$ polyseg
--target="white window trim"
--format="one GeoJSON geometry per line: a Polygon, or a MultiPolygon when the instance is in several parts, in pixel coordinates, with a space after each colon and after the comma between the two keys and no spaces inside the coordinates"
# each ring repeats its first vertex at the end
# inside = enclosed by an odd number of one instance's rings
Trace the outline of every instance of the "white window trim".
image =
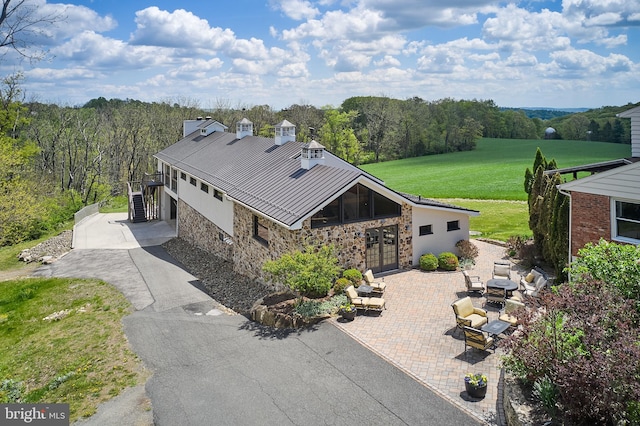
{"type": "Polygon", "coordinates": [[[640,245],[640,239],[633,239],[631,238],[618,236],[616,206],[616,202],[622,202],[634,204],[640,204],[640,200],[634,200],[610,197],[610,213],[611,235],[611,240],[613,241],[620,242],[637,245],[640,245]]]}

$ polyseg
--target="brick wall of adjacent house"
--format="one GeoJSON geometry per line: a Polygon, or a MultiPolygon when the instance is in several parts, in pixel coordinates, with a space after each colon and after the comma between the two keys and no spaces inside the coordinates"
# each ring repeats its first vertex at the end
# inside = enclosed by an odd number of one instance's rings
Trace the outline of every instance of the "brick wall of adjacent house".
{"type": "Polygon", "coordinates": [[[285,253],[302,249],[308,244],[319,245],[334,244],[340,265],[344,268],[355,268],[363,272],[366,266],[365,251],[365,229],[398,224],[398,262],[400,268],[411,268],[412,248],[411,231],[406,229],[404,223],[411,223],[411,207],[403,203],[401,216],[382,220],[374,220],[312,229],[310,219],[305,221],[301,230],[289,230],[274,223],[269,223],[269,239],[268,246],[253,237],[253,220],[254,214],[249,210],[239,205],[234,205],[234,245],[233,255],[234,267],[237,272],[253,278],[262,278],[262,264],[268,260],[273,260],[285,253]]]}
{"type": "Polygon", "coordinates": [[[225,232],[199,213],[189,205],[180,199],[178,202],[178,227],[179,237],[199,248],[226,260],[232,261],[233,256],[233,246],[225,242],[224,238],[230,237],[225,232]]]}
{"type": "Polygon", "coordinates": [[[611,236],[611,218],[609,197],[600,195],[589,194],[577,192],[571,192],[571,224],[572,228],[571,243],[571,252],[573,256],[577,256],[577,251],[589,242],[597,243],[601,237],[610,240],[611,236]]]}

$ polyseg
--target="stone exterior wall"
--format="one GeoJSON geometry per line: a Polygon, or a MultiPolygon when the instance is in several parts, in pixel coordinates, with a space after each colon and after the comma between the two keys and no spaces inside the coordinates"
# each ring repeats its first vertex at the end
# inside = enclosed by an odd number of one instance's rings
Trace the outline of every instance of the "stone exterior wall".
{"type": "Polygon", "coordinates": [[[253,237],[253,212],[239,205],[234,205],[234,233],[233,260],[236,271],[252,278],[262,278],[261,266],[266,260],[273,260],[287,252],[303,249],[307,244],[320,245],[334,244],[340,265],[344,268],[356,268],[363,272],[366,266],[365,251],[365,229],[398,224],[398,262],[400,268],[411,268],[412,256],[412,242],[411,229],[407,230],[404,225],[411,223],[411,207],[403,203],[400,217],[375,220],[312,229],[310,219],[305,221],[301,230],[291,231],[277,224],[269,222],[269,242],[268,246],[253,237]]]}
{"type": "Polygon", "coordinates": [[[597,243],[601,237],[610,240],[611,236],[611,221],[610,202],[609,197],[605,196],[576,192],[572,192],[571,197],[571,224],[572,228],[571,233],[571,255],[576,256],[579,249],[589,242],[597,243]]]}
{"type": "Polygon", "coordinates": [[[233,258],[233,246],[222,240],[229,237],[226,233],[199,213],[181,199],[178,202],[178,230],[179,236],[197,247],[226,260],[231,261],[233,258]],[[221,240],[221,233],[223,238],[221,240]]]}

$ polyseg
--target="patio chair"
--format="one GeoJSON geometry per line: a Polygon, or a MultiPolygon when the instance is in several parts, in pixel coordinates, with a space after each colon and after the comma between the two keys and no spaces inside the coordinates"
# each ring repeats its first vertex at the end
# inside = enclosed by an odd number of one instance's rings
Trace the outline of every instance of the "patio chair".
{"type": "Polygon", "coordinates": [[[484,285],[479,276],[475,275],[469,275],[468,271],[464,270],[463,273],[465,279],[465,283],[467,288],[467,292],[479,292],[481,295],[484,291],[484,285]]]}
{"type": "Polygon", "coordinates": [[[494,262],[493,276],[491,277],[494,279],[511,279],[511,267],[509,263],[501,262],[494,262]]]}
{"type": "Polygon", "coordinates": [[[548,277],[545,272],[534,267],[530,273],[522,278],[520,283],[524,290],[524,294],[528,296],[537,297],[539,296],[539,292],[546,287],[549,281],[548,277]]]}
{"type": "Polygon", "coordinates": [[[499,305],[504,306],[506,299],[506,290],[503,288],[491,287],[487,286],[484,296],[487,303],[494,303],[499,305]]]}
{"type": "Polygon", "coordinates": [[[457,327],[461,329],[466,326],[478,328],[488,322],[487,312],[483,309],[474,307],[470,297],[467,296],[452,303],[452,307],[456,318],[457,327]]]}
{"type": "Polygon", "coordinates": [[[386,288],[386,285],[384,281],[375,281],[374,278],[371,268],[363,274],[363,278],[366,284],[372,287],[374,293],[382,294],[386,288]]]}
{"type": "Polygon", "coordinates": [[[509,322],[512,327],[517,327],[518,319],[513,313],[519,309],[525,307],[524,303],[518,301],[513,299],[506,299],[504,309],[501,311],[498,319],[502,321],[509,322]]]}
{"type": "Polygon", "coordinates": [[[466,355],[467,346],[478,349],[484,351],[491,348],[495,353],[495,343],[494,339],[486,334],[480,330],[475,328],[465,326],[463,329],[464,333],[465,347],[465,353],[466,355]]]}
{"type": "Polygon", "coordinates": [[[345,289],[345,293],[352,304],[358,309],[362,309],[366,311],[371,310],[378,311],[380,312],[384,309],[386,309],[385,304],[385,300],[380,297],[360,297],[353,286],[350,286],[345,289]]]}

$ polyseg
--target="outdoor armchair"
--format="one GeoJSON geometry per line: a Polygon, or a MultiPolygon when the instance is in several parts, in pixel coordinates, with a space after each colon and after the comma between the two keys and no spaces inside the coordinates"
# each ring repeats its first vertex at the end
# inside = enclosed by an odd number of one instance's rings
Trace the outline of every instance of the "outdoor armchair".
{"type": "Polygon", "coordinates": [[[525,307],[524,303],[518,301],[513,299],[507,299],[505,302],[505,308],[501,311],[498,319],[502,321],[509,322],[513,328],[518,324],[518,318],[514,314],[514,312],[521,308],[525,307]]]}
{"type": "Polygon", "coordinates": [[[371,268],[363,274],[363,278],[366,284],[367,285],[371,286],[373,288],[373,292],[377,293],[382,294],[386,288],[386,284],[382,281],[375,281],[371,268]]]}
{"type": "Polygon", "coordinates": [[[457,327],[461,328],[468,326],[475,328],[478,328],[488,322],[487,313],[484,309],[474,307],[470,297],[467,296],[452,303],[452,307],[456,318],[457,327]]]}
{"type": "Polygon", "coordinates": [[[479,276],[475,275],[469,275],[468,271],[464,270],[463,273],[465,280],[465,284],[467,288],[467,292],[479,292],[482,294],[484,290],[484,285],[479,276]]]}
{"type": "Polygon", "coordinates": [[[511,277],[511,267],[509,263],[503,262],[494,262],[493,279],[510,279],[511,277]]]}
{"type": "Polygon", "coordinates": [[[488,286],[484,294],[486,302],[490,303],[494,303],[498,304],[503,305],[505,304],[506,296],[506,291],[504,288],[492,287],[488,286]]]}
{"type": "Polygon", "coordinates": [[[545,272],[537,268],[533,268],[527,275],[522,277],[520,283],[524,290],[525,295],[534,297],[538,297],[540,291],[545,288],[548,282],[548,278],[545,272]]]}
{"type": "Polygon", "coordinates": [[[480,330],[475,328],[465,326],[463,329],[464,330],[465,348],[465,354],[467,349],[467,346],[478,349],[484,351],[490,348],[495,350],[495,343],[494,339],[486,334],[480,330]]]}
{"type": "Polygon", "coordinates": [[[369,310],[381,311],[386,308],[384,299],[380,297],[360,297],[353,286],[350,286],[345,289],[345,293],[350,302],[358,309],[369,310]]]}

